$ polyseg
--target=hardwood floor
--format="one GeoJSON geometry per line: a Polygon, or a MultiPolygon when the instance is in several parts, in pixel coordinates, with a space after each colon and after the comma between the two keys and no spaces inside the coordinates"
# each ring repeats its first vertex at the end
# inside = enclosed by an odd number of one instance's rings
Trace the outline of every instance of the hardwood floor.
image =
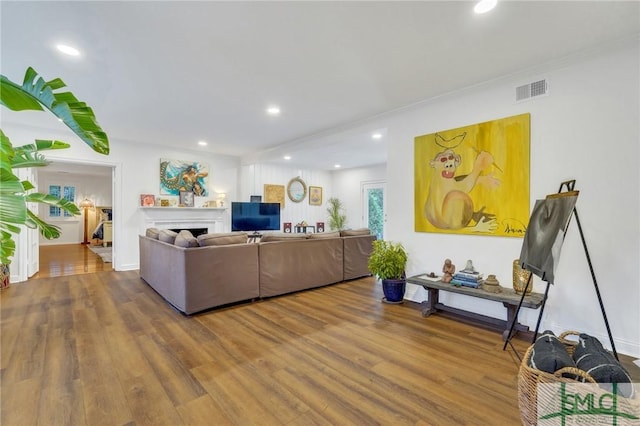
{"type": "MultiPolygon", "coordinates": [[[[457,322],[437,314],[423,319],[416,304],[393,305],[381,303],[381,288],[370,278],[225,308],[186,317],[174,310],[138,277],[138,271],[110,272],[39,279],[17,284],[1,293],[1,425],[292,425],[447,424],[520,425],[516,391],[518,360],[512,352],[502,350],[501,333],[457,322]]],[[[514,339],[515,345],[523,352],[528,343],[514,339]]]]}
{"type": "Polygon", "coordinates": [[[106,263],[96,254],[89,249],[87,245],[79,244],[66,244],[64,245],[52,245],[40,246],[39,251],[40,260],[39,261],[40,270],[30,279],[55,277],[75,275],[113,270],[112,263],[106,263]]]}

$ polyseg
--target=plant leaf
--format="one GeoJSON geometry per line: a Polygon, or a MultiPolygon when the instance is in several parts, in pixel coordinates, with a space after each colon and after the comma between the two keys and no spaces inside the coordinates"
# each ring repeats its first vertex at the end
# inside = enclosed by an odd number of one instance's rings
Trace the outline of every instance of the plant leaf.
{"type": "Polygon", "coordinates": [[[44,81],[33,68],[29,67],[26,71],[22,86],[17,85],[4,76],[0,76],[2,80],[2,91],[0,95],[0,101],[9,108],[17,111],[25,109],[34,109],[34,102],[45,106],[59,118],[95,151],[105,155],[109,153],[109,142],[106,134],[99,125],[91,108],[79,100],[70,92],[56,93],[52,91],[65,87],[64,82],[60,79],[55,79],[49,82],[44,81]]]}
{"type": "Polygon", "coordinates": [[[0,227],[5,224],[21,224],[25,221],[27,209],[24,196],[15,194],[5,193],[3,187],[3,192],[0,198],[0,227]]]}
{"type": "Polygon", "coordinates": [[[0,104],[1,104],[14,111],[31,110],[36,110],[43,111],[41,104],[35,99],[27,93],[25,93],[21,86],[15,84],[3,75],[0,75],[0,104]]]}
{"type": "Polygon", "coordinates": [[[11,258],[15,252],[15,242],[11,233],[4,231],[0,231],[0,263],[5,264],[10,264],[11,258]]]}
{"type": "Polygon", "coordinates": [[[54,239],[59,237],[61,228],[55,225],[49,224],[45,222],[32,212],[28,211],[29,218],[40,230],[41,235],[47,239],[54,239]]]}
{"type": "Polygon", "coordinates": [[[61,208],[71,214],[75,215],[79,215],[80,211],[76,204],[70,201],[47,194],[39,193],[30,193],[25,195],[25,200],[28,202],[35,202],[42,203],[61,208]]]}

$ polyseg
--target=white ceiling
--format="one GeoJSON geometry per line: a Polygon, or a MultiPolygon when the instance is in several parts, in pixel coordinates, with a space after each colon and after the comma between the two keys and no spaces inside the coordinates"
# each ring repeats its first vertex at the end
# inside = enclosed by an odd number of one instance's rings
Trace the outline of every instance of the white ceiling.
{"type": "MultiPolygon", "coordinates": [[[[100,123],[112,140],[208,150],[216,153],[242,156],[253,155],[262,161],[281,161],[282,154],[291,153],[294,166],[332,169],[335,162],[351,167],[385,162],[386,154],[384,138],[372,146],[371,134],[379,128],[342,138],[326,136],[321,145],[306,143],[311,135],[330,135],[331,130],[459,89],[556,60],[624,38],[637,37],[640,31],[640,2],[503,1],[488,15],[474,15],[471,1],[424,2],[270,2],[154,1],[132,2],[0,2],[1,23],[1,73],[20,82],[27,67],[32,65],[46,80],[61,76],[76,96],[92,106],[100,123]],[[78,58],[63,57],[52,48],[58,41],[75,45],[84,53],[78,58]],[[282,108],[281,117],[268,117],[264,110],[273,103],[282,108]],[[210,142],[206,149],[196,146],[198,139],[210,142]]],[[[34,114],[6,115],[3,108],[3,121],[34,124],[34,114]]],[[[49,127],[59,124],[43,114],[38,126],[49,127]]]]}

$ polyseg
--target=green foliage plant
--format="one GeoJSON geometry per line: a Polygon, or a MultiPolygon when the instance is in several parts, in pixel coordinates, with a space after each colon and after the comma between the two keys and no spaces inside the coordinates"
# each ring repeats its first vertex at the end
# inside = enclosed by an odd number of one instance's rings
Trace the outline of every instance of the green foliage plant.
{"type": "Polygon", "coordinates": [[[329,221],[328,221],[330,229],[335,230],[343,230],[345,226],[346,222],[346,216],[344,213],[344,208],[341,200],[335,197],[332,197],[327,200],[327,212],[329,217],[329,221]]]}
{"type": "MultiPolygon", "coordinates": [[[[38,229],[45,238],[50,239],[58,238],[60,234],[60,227],[45,222],[27,208],[27,202],[36,202],[58,207],[74,216],[80,214],[80,210],[73,202],[46,194],[34,192],[35,186],[27,180],[21,181],[14,173],[14,169],[45,166],[50,164],[40,152],[46,150],[70,148],[68,143],[55,140],[37,140],[33,143],[15,147],[0,128],[0,264],[9,264],[15,252],[15,237],[21,230],[21,226],[38,229]]],[[[107,155],[109,151],[108,137],[98,124],[91,108],[76,98],[72,93],[58,91],[67,85],[59,78],[47,82],[30,66],[27,70],[22,84],[15,83],[3,75],[0,75],[0,104],[13,111],[35,110],[40,111],[47,109],[70,128],[75,134],[95,151],[107,155]]]]}
{"type": "Polygon", "coordinates": [[[407,253],[401,243],[396,243],[384,240],[377,240],[373,242],[373,249],[368,261],[368,267],[370,272],[380,280],[393,279],[401,279],[404,277],[405,269],[408,258],[407,253]]]}

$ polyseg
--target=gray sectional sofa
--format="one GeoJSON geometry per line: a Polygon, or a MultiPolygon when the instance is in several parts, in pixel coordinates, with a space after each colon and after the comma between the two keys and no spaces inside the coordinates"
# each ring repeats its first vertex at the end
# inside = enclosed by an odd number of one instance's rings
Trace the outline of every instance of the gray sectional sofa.
{"type": "Polygon", "coordinates": [[[370,275],[367,265],[375,237],[366,229],[314,234],[265,234],[259,242],[249,242],[247,233],[205,234],[195,238],[187,231],[175,232],[166,230],[148,229],[145,235],[139,235],[140,261],[140,277],[174,307],[185,314],[191,314],[212,308],[236,302],[275,296],[326,285],[370,275]]]}

